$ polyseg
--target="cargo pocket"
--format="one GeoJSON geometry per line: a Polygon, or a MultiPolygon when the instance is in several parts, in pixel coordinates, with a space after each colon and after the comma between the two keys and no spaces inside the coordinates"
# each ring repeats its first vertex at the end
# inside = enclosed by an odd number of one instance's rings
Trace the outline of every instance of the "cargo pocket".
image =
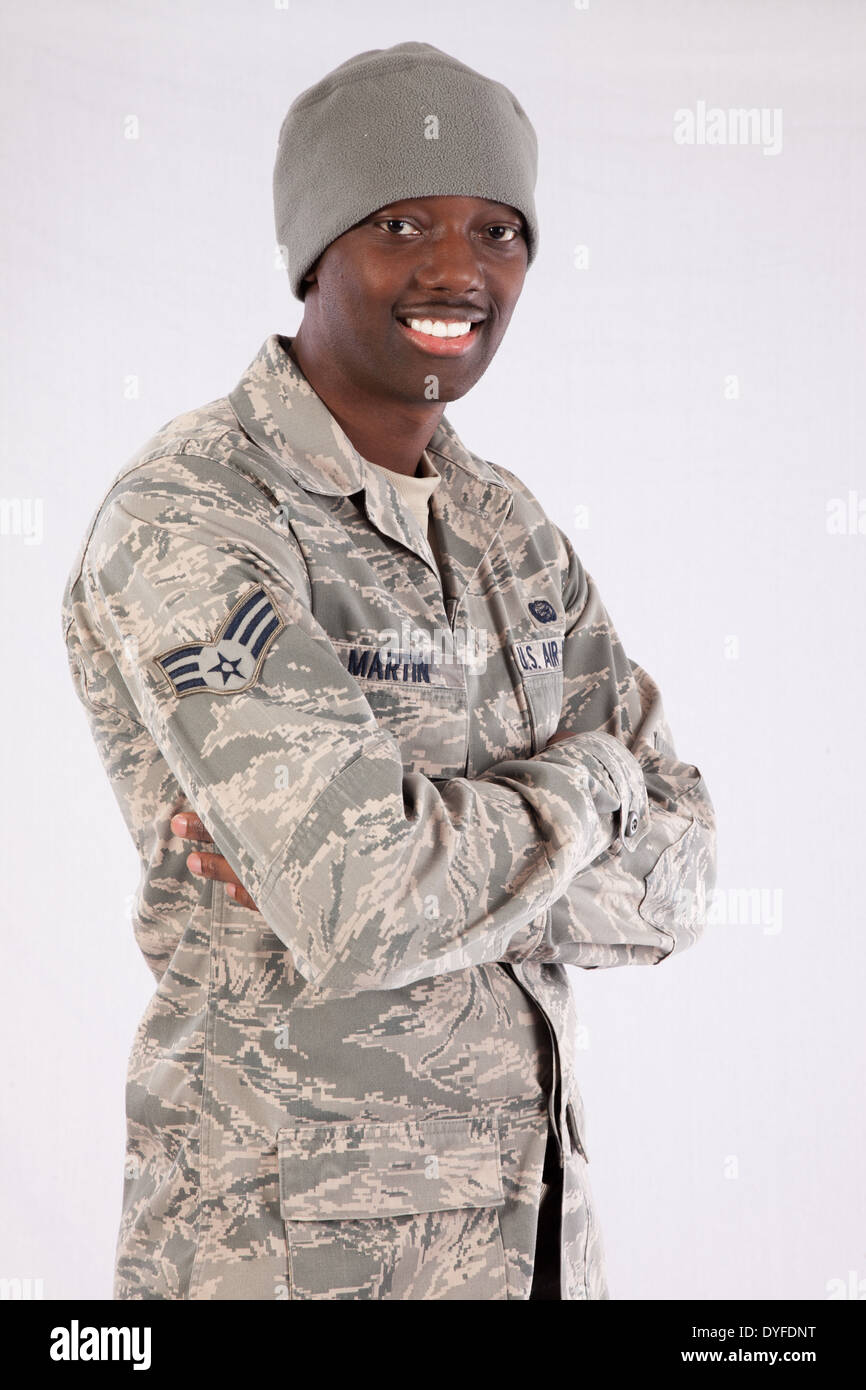
{"type": "Polygon", "coordinates": [[[507,1296],[505,1256],[497,1209],[504,1203],[498,1131],[494,1119],[471,1117],[428,1121],[321,1123],[301,1122],[278,1131],[280,1202],[288,1246],[291,1299],[370,1300],[506,1300],[507,1296]]]}

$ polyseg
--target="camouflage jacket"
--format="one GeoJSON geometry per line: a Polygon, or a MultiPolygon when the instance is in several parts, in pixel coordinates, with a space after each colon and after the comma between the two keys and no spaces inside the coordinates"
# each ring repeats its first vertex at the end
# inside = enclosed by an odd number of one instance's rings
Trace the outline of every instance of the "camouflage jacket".
{"type": "Polygon", "coordinates": [[[594,583],[569,542],[518,476],[467,451],[444,416],[427,448],[442,479],[430,501],[443,568],[386,474],[365,462],[286,352],[290,339],[272,334],[230,394],[168,422],[116,475],[85,536],[64,592],[63,626],[73,680],[143,868],[133,913],[135,936],[158,983],[131,1047],[127,1093],[128,1147],[114,1297],[187,1299],[527,1299],[529,1292],[548,1122],[556,1136],[563,1182],[562,1299],[608,1298],[602,1241],[588,1179],[582,1105],[575,1076],[575,1012],[566,964],[592,969],[664,961],[700,935],[715,874],[714,810],[698,767],[678,760],[655,683],[624,651],[594,583]],[[192,807],[260,909],[253,913],[186,868],[191,844],[172,835],[171,816],[192,807]],[[546,746],[563,729],[579,735],[546,746]]]}

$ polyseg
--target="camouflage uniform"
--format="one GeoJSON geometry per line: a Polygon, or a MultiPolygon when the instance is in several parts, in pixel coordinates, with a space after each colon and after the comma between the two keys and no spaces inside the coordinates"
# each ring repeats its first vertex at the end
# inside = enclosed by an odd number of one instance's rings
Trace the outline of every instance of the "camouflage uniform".
{"type": "Polygon", "coordinates": [[[134,933],[158,984],[132,1044],[127,1091],[128,1151],[115,1287],[117,1299],[526,1299],[529,1293],[548,1124],[555,1138],[562,1174],[561,1298],[608,1298],[601,1237],[588,1181],[583,1112],[574,1072],[575,1018],[566,963],[589,969],[663,961],[699,936],[715,874],[714,811],[699,769],[677,758],[656,685],[624,652],[592,580],[568,541],[517,476],[468,452],[444,417],[427,449],[442,479],[430,501],[443,567],[384,471],[367,466],[286,352],[290,339],[270,336],[231,394],[166,423],[115,478],[86,535],[64,593],[64,631],[74,683],[142,864],[134,933]],[[235,906],[222,885],[191,874],[169,820],[194,808],[261,911],[235,906]],[[581,734],[545,747],[557,729],[581,734]]]}

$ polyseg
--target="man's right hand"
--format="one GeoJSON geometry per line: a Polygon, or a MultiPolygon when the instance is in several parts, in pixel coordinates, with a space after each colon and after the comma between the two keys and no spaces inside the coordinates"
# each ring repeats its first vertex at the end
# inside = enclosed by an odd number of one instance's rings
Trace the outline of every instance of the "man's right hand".
{"type": "MultiPolygon", "coordinates": [[[[226,883],[226,892],[237,904],[253,911],[258,911],[257,906],[223,856],[217,852],[212,853],[197,850],[187,856],[187,865],[191,872],[198,876],[226,883]]],[[[213,843],[212,838],[195,812],[181,812],[171,819],[171,829],[176,836],[198,842],[213,843]]]]}

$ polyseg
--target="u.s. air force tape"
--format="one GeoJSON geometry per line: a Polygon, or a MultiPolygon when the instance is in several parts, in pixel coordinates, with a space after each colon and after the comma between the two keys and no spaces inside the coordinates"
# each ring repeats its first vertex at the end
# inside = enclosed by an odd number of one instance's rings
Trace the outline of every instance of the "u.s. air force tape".
{"type": "Polygon", "coordinates": [[[537,639],[530,641],[509,643],[514,660],[521,675],[525,677],[562,671],[562,642],[557,638],[537,639]]]}
{"type": "Polygon", "coordinates": [[[213,637],[175,647],[153,658],[156,665],[167,679],[174,694],[181,697],[200,692],[212,694],[234,694],[247,689],[255,683],[268,650],[284,624],[268,591],[261,585],[256,585],[245,592],[231,610],[213,637]]]}

